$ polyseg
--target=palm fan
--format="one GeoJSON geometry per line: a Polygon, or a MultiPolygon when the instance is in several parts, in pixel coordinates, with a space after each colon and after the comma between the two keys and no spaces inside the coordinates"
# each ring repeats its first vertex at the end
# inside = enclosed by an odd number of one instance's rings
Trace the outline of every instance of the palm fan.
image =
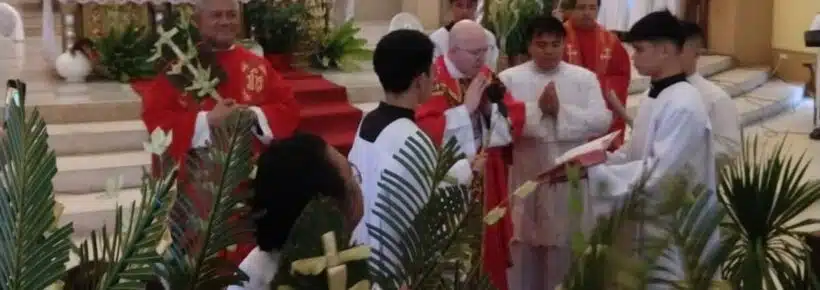
{"type": "Polygon", "coordinates": [[[373,213],[385,222],[383,228],[368,224],[369,234],[380,245],[373,249],[373,256],[370,261],[373,281],[383,289],[398,289],[403,286],[413,289],[455,289],[469,285],[468,289],[486,289],[490,287],[484,274],[480,269],[480,239],[482,224],[482,210],[480,198],[474,197],[468,188],[462,185],[451,185],[444,183],[447,172],[457,160],[461,158],[455,140],[450,140],[439,152],[427,136],[419,133],[408,138],[400,151],[393,156],[394,160],[403,166],[404,172],[383,171],[379,184],[380,194],[373,213]],[[458,259],[465,254],[472,257],[466,259],[458,259]],[[461,269],[465,264],[469,266],[466,272],[461,269]]]}
{"type": "Polygon", "coordinates": [[[726,262],[722,271],[723,276],[737,289],[776,289],[774,285],[809,279],[797,270],[799,261],[806,261],[809,250],[802,240],[802,228],[820,224],[816,219],[796,218],[820,199],[820,183],[806,180],[806,171],[810,162],[802,155],[796,157],[787,155],[784,149],[785,138],[778,143],[768,152],[764,152],[762,147],[767,145],[755,138],[746,139],[742,156],[721,171],[719,198],[726,207],[730,219],[725,228],[725,233],[738,237],[739,243],[726,262]]]}
{"type": "Polygon", "coordinates": [[[155,282],[157,278],[153,271],[155,264],[162,262],[162,254],[170,241],[167,225],[168,215],[176,197],[176,192],[173,188],[176,182],[177,168],[173,166],[157,178],[147,173],[143,174],[140,203],[131,203],[128,217],[124,216],[123,206],[117,206],[113,230],[109,231],[105,226],[98,232],[93,230],[90,240],[83,241],[78,250],[80,262],[77,268],[86,271],[69,278],[80,281],[71,282],[69,288],[81,290],[130,288],[141,289],[149,282],[155,282]]]}
{"type": "Polygon", "coordinates": [[[185,181],[179,184],[180,195],[174,205],[170,219],[173,242],[169,249],[164,265],[156,269],[162,278],[168,282],[171,289],[194,289],[199,290],[222,289],[229,285],[235,285],[248,278],[236,266],[220,256],[220,252],[234,245],[243,243],[251,238],[252,229],[247,217],[248,210],[245,202],[250,195],[247,184],[253,169],[251,146],[252,112],[239,112],[230,116],[223,127],[212,128],[212,142],[207,148],[193,153],[186,164],[188,173],[185,181]]]}
{"type": "Polygon", "coordinates": [[[57,172],[55,152],[49,148],[45,122],[36,109],[26,115],[24,92],[20,91],[20,103],[10,102],[6,109],[10,111],[5,137],[1,142],[0,167],[0,289],[17,290],[43,289],[56,282],[65,271],[65,265],[68,261],[71,244],[69,237],[73,231],[71,225],[57,226],[52,179],[57,172]]]}

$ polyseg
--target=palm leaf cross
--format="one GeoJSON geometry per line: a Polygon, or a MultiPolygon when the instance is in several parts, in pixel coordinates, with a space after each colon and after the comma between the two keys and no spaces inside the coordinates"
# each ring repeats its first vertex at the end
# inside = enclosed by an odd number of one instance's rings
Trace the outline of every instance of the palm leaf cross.
{"type": "MultiPolygon", "coordinates": [[[[176,27],[166,31],[162,26],[158,27],[159,37],[155,45],[157,51],[148,61],[155,61],[161,58],[162,52],[162,47],[166,46],[172,50],[178,59],[177,63],[188,70],[194,77],[191,85],[185,89],[193,91],[200,97],[209,96],[216,101],[220,101],[223,99],[215,89],[220,80],[212,76],[210,69],[203,68],[201,65],[197,66],[192,65],[197,56],[191,45],[192,51],[185,52],[173,41],[173,37],[179,33],[179,29],[176,27]]],[[[180,72],[179,66],[175,66],[173,72],[180,72]]],[[[188,41],[192,42],[189,37],[188,41]]]]}
{"type": "MultiPolygon", "coordinates": [[[[291,271],[305,275],[317,275],[326,270],[327,270],[328,284],[329,290],[345,290],[347,283],[347,271],[344,263],[359,260],[367,260],[370,256],[370,251],[369,247],[363,246],[359,246],[340,252],[337,251],[335,232],[329,232],[322,235],[322,242],[325,252],[325,256],[304,259],[295,261],[291,264],[291,271]]],[[[348,290],[366,290],[370,289],[370,281],[363,280],[358,282],[348,290]]]]}

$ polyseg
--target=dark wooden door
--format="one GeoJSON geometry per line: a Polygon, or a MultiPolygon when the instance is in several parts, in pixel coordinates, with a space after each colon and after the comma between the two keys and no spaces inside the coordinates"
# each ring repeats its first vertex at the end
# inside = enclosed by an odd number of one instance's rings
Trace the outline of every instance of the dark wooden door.
{"type": "MultiPolygon", "coordinates": [[[[709,6],[709,0],[684,0],[684,20],[691,21],[697,23],[703,30],[704,34],[708,34],[708,30],[709,6]]],[[[708,35],[704,35],[704,40],[708,40],[708,35]]]]}

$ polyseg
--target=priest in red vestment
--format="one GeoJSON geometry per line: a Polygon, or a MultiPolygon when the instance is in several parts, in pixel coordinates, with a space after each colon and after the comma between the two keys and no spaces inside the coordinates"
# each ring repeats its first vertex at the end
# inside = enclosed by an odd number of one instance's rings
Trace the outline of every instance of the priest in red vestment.
{"type": "MultiPolygon", "coordinates": [[[[597,15],[601,0],[570,0],[570,19],[564,23],[567,34],[565,42],[565,61],[588,69],[597,75],[605,99],[614,91],[621,106],[626,106],[631,75],[631,64],[629,56],[617,36],[608,31],[597,23],[597,15]]],[[[613,121],[609,132],[625,129],[626,120],[615,112],[612,105],[607,101],[608,110],[613,111],[613,121]]],[[[625,134],[621,134],[609,150],[615,150],[623,144],[623,138],[625,134]]]]}
{"type": "MultiPolygon", "coordinates": [[[[450,29],[448,52],[444,55],[437,57],[434,63],[437,89],[429,100],[418,107],[416,111],[417,124],[439,144],[446,142],[452,138],[456,139],[463,153],[469,158],[486,158],[484,170],[475,175],[473,189],[484,198],[484,210],[485,214],[507,198],[507,161],[504,157],[514,138],[521,135],[525,117],[524,104],[513,99],[500,84],[498,79],[485,64],[485,57],[488,46],[484,29],[476,22],[469,20],[461,20],[450,29]]],[[[506,271],[510,264],[509,244],[512,236],[512,224],[508,214],[502,220],[493,225],[485,226],[482,242],[483,266],[494,286],[499,289],[504,290],[508,289],[506,271]]]]}
{"type": "MultiPolygon", "coordinates": [[[[183,161],[191,150],[206,146],[210,140],[210,127],[220,125],[231,113],[242,110],[252,111],[257,122],[253,134],[259,139],[254,145],[256,152],[273,139],[290,136],[296,128],[299,120],[299,109],[291,90],[268,62],[242,47],[234,44],[239,30],[239,6],[237,0],[199,0],[195,9],[195,18],[202,37],[215,51],[216,64],[225,72],[226,78],[221,80],[215,89],[223,100],[216,101],[208,96],[199,101],[189,94],[183,92],[172,84],[166,75],[160,75],[147,84],[134,85],[135,90],[142,96],[142,118],[149,132],[159,128],[165,131],[172,131],[173,138],[168,152],[178,161],[183,161]]],[[[229,253],[228,258],[238,264],[254,245],[239,245],[234,253],[229,253]]],[[[199,197],[191,196],[194,202],[204,204],[199,197]]]]}

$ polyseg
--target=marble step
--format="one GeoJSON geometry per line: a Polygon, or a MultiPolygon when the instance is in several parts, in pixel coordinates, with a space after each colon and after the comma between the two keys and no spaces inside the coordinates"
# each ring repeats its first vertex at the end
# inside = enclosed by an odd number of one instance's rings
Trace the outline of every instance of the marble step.
{"type": "Polygon", "coordinates": [[[109,180],[117,183],[121,182],[121,188],[133,188],[139,186],[144,172],[150,164],[150,153],[138,151],[103,153],[57,157],[57,165],[58,171],[53,180],[55,193],[62,195],[85,195],[89,193],[106,191],[109,180]]]}
{"type": "MultiPolygon", "coordinates": [[[[768,119],[793,108],[800,103],[805,96],[804,84],[798,83],[791,83],[776,79],[772,79],[763,82],[750,91],[738,94],[732,96],[739,115],[741,126],[745,128],[754,124],[768,119]]],[[[629,114],[634,117],[636,114],[641,101],[647,97],[642,94],[630,95],[627,105],[627,109],[629,114]]]]}
{"type": "Polygon", "coordinates": [[[52,124],[47,125],[47,129],[49,134],[49,144],[58,156],[78,155],[87,154],[111,152],[137,151],[143,149],[142,142],[148,140],[148,134],[143,122],[139,120],[133,120],[131,121],[99,122],[84,123],[52,124]]]}
{"type": "MultiPolygon", "coordinates": [[[[715,83],[726,91],[730,96],[735,97],[740,96],[762,85],[767,82],[770,76],[770,69],[763,67],[752,67],[748,68],[737,68],[721,72],[710,76],[706,74],[707,78],[715,83]]],[[[641,102],[646,99],[642,91],[630,95],[627,101],[627,112],[632,115],[636,114],[641,102]]]]}
{"type": "Polygon", "coordinates": [[[120,190],[112,193],[103,191],[82,195],[71,195],[59,194],[55,195],[55,200],[63,204],[65,209],[60,219],[61,224],[73,223],[74,232],[73,237],[89,237],[92,230],[100,230],[104,224],[109,229],[113,228],[117,205],[122,206],[127,214],[133,202],[139,203],[141,199],[141,190],[138,188],[120,190]]]}

